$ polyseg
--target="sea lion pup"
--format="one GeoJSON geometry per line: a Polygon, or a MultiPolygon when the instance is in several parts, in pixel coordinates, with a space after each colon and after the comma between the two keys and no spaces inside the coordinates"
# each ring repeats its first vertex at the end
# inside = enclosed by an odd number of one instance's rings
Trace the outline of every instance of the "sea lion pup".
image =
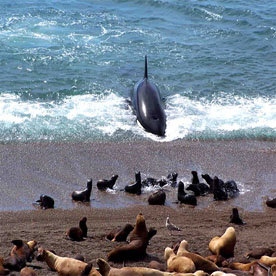
{"type": "Polygon", "coordinates": [[[36,272],[32,269],[28,267],[25,267],[21,269],[20,272],[20,276],[37,276],[36,272]]]}
{"type": "Polygon", "coordinates": [[[177,197],[179,202],[182,203],[191,205],[196,206],[197,204],[197,200],[195,196],[190,194],[187,194],[184,189],[184,184],[181,180],[178,185],[178,192],[177,197]]]}
{"type": "Polygon", "coordinates": [[[92,179],[89,179],[87,182],[87,188],[81,191],[74,191],[71,196],[72,196],[72,199],[76,201],[87,202],[91,201],[90,200],[91,193],[92,189],[92,179]]]}
{"type": "Polygon", "coordinates": [[[40,208],[45,210],[46,209],[54,208],[54,199],[52,197],[42,194],[41,196],[40,194],[40,199],[35,202],[39,203],[40,208]]]}
{"type": "Polygon", "coordinates": [[[194,273],[173,273],[160,271],[158,270],[145,267],[130,267],[116,268],[112,267],[103,259],[97,259],[97,264],[99,268],[99,271],[102,276],[207,276],[207,274],[201,271],[198,271],[194,273]]]}
{"type": "Polygon", "coordinates": [[[141,176],[140,172],[136,172],[138,173],[135,173],[135,178],[136,180],[134,184],[132,184],[125,186],[124,190],[129,193],[134,194],[140,195],[141,193],[142,184],[141,181],[141,176]]]}
{"type": "MultiPolygon", "coordinates": [[[[60,276],[78,276],[82,274],[87,265],[87,263],[77,260],[73,258],[65,257],[61,257],[41,247],[39,248],[38,249],[37,260],[40,261],[45,261],[51,270],[57,271],[60,276]]],[[[94,275],[100,276],[100,274],[96,271],[97,270],[93,268],[90,270],[97,274],[94,275]]]]}
{"type": "Polygon", "coordinates": [[[270,267],[271,266],[274,264],[276,264],[276,257],[262,256],[259,260],[259,262],[265,265],[270,267]]]}
{"type": "Polygon", "coordinates": [[[36,249],[37,242],[35,240],[27,242],[25,242],[22,240],[13,240],[12,242],[14,245],[10,253],[10,256],[5,260],[4,265],[7,269],[19,271],[24,267],[26,266],[26,262],[31,262],[34,256],[36,249]]]}
{"type": "Polygon", "coordinates": [[[7,275],[11,272],[7,269],[5,268],[4,267],[5,262],[3,257],[1,255],[0,257],[0,275],[7,275]]]}
{"type": "Polygon", "coordinates": [[[121,242],[122,241],[126,241],[127,237],[129,234],[134,228],[131,224],[127,223],[123,228],[117,228],[112,230],[106,237],[106,239],[113,241],[121,242]]]}
{"type": "Polygon", "coordinates": [[[165,247],[164,258],[167,263],[167,271],[172,272],[187,273],[191,273],[195,272],[196,268],[194,263],[191,259],[184,256],[179,256],[175,255],[172,248],[167,247],[166,249],[165,247]]]}
{"type": "Polygon", "coordinates": [[[154,261],[154,260],[150,262],[148,266],[149,268],[158,270],[163,271],[163,272],[167,270],[166,264],[158,262],[159,261],[154,261]]]}
{"type": "Polygon", "coordinates": [[[118,177],[118,175],[113,175],[110,180],[102,179],[97,182],[97,188],[100,190],[106,190],[107,188],[112,189],[115,184],[118,177]]]}
{"type": "Polygon", "coordinates": [[[195,196],[200,196],[205,195],[209,193],[210,189],[209,185],[208,185],[204,183],[200,183],[197,172],[196,171],[192,171],[192,181],[191,179],[192,184],[190,184],[187,188],[187,190],[190,190],[194,192],[195,196]]]}
{"type": "Polygon", "coordinates": [[[230,223],[232,223],[236,224],[241,225],[245,224],[241,218],[240,219],[239,213],[237,208],[233,208],[232,210],[232,214],[230,216],[230,223]]]}
{"type": "Polygon", "coordinates": [[[139,259],[143,258],[146,254],[146,250],[148,245],[149,240],[158,232],[154,229],[150,227],[149,232],[146,227],[145,220],[142,214],[138,214],[136,218],[136,222],[135,226],[133,230],[130,234],[130,243],[116,248],[112,250],[108,253],[108,260],[111,261],[121,261],[133,259],[139,259]]]}
{"type": "Polygon", "coordinates": [[[228,267],[235,270],[247,271],[251,271],[250,270],[252,266],[253,265],[259,261],[255,260],[249,263],[244,264],[244,263],[235,262],[230,264],[229,265],[228,267]]]}
{"type": "Polygon", "coordinates": [[[266,200],[266,204],[267,206],[272,208],[276,208],[276,198],[272,199],[271,200],[269,199],[266,200]]]}
{"type": "Polygon", "coordinates": [[[70,238],[71,240],[76,241],[82,241],[84,237],[87,237],[87,228],[86,223],[87,219],[88,218],[84,217],[80,220],[79,225],[79,227],[72,227],[67,231],[66,236],[70,238]]]}
{"type": "Polygon", "coordinates": [[[212,239],[209,244],[209,249],[212,253],[216,255],[220,255],[226,258],[233,257],[234,255],[234,249],[236,242],[236,236],[235,229],[232,227],[228,227],[225,232],[221,237],[217,236],[212,239]]]}
{"type": "Polygon", "coordinates": [[[251,257],[255,259],[259,259],[263,256],[265,255],[267,256],[271,256],[274,252],[275,251],[270,248],[260,247],[261,248],[256,248],[251,251],[247,252],[245,255],[246,258],[250,258],[251,257]]]}
{"type": "Polygon", "coordinates": [[[201,256],[195,253],[192,253],[188,251],[188,244],[186,240],[182,240],[180,244],[177,252],[177,256],[183,256],[189,258],[194,262],[197,271],[198,270],[202,270],[206,272],[213,272],[219,270],[218,266],[212,262],[201,256]]]}
{"type": "Polygon", "coordinates": [[[148,201],[149,205],[164,205],[165,203],[166,198],[166,194],[165,191],[161,190],[155,192],[149,196],[148,201]]]}

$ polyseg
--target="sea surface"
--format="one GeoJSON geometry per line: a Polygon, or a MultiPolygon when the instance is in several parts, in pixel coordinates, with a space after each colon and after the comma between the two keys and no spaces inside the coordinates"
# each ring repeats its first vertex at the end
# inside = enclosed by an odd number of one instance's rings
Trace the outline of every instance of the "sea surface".
{"type": "Polygon", "coordinates": [[[171,141],[179,139],[276,139],[276,66],[276,6],[273,1],[209,0],[100,0],[24,0],[0,0],[0,142],[72,141],[141,140],[171,141]],[[164,101],[167,118],[166,137],[160,138],[146,132],[138,125],[130,103],[130,94],[136,82],[144,76],[144,55],[148,56],[149,77],[159,88],[164,101]]]}

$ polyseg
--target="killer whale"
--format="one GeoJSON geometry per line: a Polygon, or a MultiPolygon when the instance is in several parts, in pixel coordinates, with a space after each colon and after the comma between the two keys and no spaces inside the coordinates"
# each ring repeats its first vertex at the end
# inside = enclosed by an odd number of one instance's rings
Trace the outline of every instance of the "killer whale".
{"type": "Polygon", "coordinates": [[[164,136],[166,128],[166,117],[163,106],[161,98],[159,89],[154,83],[149,81],[148,79],[147,60],[147,56],[145,56],[145,65],[144,78],[140,81],[135,84],[133,93],[132,102],[136,115],[137,119],[144,129],[149,132],[159,136],[164,136]]]}

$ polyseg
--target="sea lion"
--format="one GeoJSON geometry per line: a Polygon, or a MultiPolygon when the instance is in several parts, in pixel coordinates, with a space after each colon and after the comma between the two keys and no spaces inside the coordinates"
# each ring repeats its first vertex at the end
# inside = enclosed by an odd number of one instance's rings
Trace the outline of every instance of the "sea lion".
{"type": "Polygon", "coordinates": [[[239,190],[235,181],[233,180],[229,180],[224,183],[224,187],[227,193],[230,198],[236,197],[239,193],[239,190]]]}
{"type": "MultiPolygon", "coordinates": [[[[276,266],[274,263],[271,267],[271,272],[272,276],[276,276],[276,266]]],[[[255,275],[254,274],[254,276],[255,276],[255,275]]]]}
{"type": "MultiPolygon", "coordinates": [[[[87,263],[77,260],[73,258],[63,257],[57,255],[45,249],[40,247],[38,250],[37,259],[39,261],[45,261],[49,267],[51,269],[58,272],[59,275],[66,276],[78,276],[82,274],[82,273],[85,269],[87,265],[87,263]]],[[[89,274],[89,275],[93,275],[91,273],[92,269],[94,274],[96,276],[101,276],[101,275],[96,269],[92,268],[89,274]]]]}
{"type": "Polygon", "coordinates": [[[266,205],[271,208],[276,208],[276,198],[272,199],[271,200],[269,199],[266,200],[266,205]]]}
{"type": "Polygon", "coordinates": [[[195,196],[193,195],[187,194],[184,190],[184,184],[181,180],[178,185],[178,195],[177,193],[178,200],[181,204],[182,203],[196,206],[197,204],[197,200],[195,196]]]}
{"type": "Polygon", "coordinates": [[[134,228],[131,224],[127,223],[123,228],[117,228],[112,230],[106,237],[106,239],[113,241],[121,242],[122,241],[126,241],[127,237],[129,234],[134,228]]]}
{"type": "Polygon", "coordinates": [[[203,257],[198,254],[189,252],[188,249],[188,244],[186,240],[182,240],[180,244],[177,252],[177,256],[184,256],[191,259],[194,263],[196,268],[196,270],[202,270],[208,272],[213,272],[219,270],[218,266],[212,262],[203,257]]]}
{"type": "Polygon", "coordinates": [[[268,276],[268,272],[270,268],[260,263],[256,262],[256,263],[252,265],[250,271],[248,272],[254,276],[268,276]]]}
{"type": "Polygon", "coordinates": [[[134,259],[141,259],[146,256],[146,251],[149,241],[157,232],[154,228],[150,228],[148,232],[146,227],[145,220],[142,214],[140,214],[142,213],[138,214],[136,218],[136,222],[135,226],[133,230],[130,234],[130,243],[122,246],[121,247],[117,247],[109,252],[108,255],[108,260],[116,262],[117,261],[122,261],[134,259]]]}
{"type": "Polygon", "coordinates": [[[210,188],[210,192],[213,192],[214,187],[213,178],[211,178],[209,174],[203,174],[201,175],[204,180],[206,181],[210,188]]]}
{"type": "Polygon", "coordinates": [[[276,257],[262,256],[259,260],[259,262],[265,265],[270,267],[271,266],[274,264],[276,264],[276,257]]]}
{"type": "Polygon", "coordinates": [[[153,83],[148,80],[147,61],[147,56],[145,56],[145,64],[144,79],[140,81],[135,85],[132,97],[132,101],[134,110],[135,110],[137,119],[144,129],[149,132],[155,134],[159,136],[164,136],[166,127],[166,116],[164,110],[163,105],[158,87],[153,83]]]}
{"type": "Polygon", "coordinates": [[[241,218],[240,219],[239,213],[237,208],[233,208],[232,210],[232,214],[230,216],[230,223],[232,223],[236,224],[241,225],[245,224],[241,218]]]}
{"type": "Polygon", "coordinates": [[[187,190],[189,190],[193,191],[195,196],[201,196],[205,195],[209,193],[210,189],[209,185],[208,185],[204,183],[200,183],[197,172],[196,171],[192,171],[192,181],[191,179],[192,184],[190,184],[187,188],[187,190]]]}
{"type": "Polygon", "coordinates": [[[165,203],[166,198],[166,194],[165,191],[161,190],[155,192],[149,196],[148,201],[149,205],[164,205],[165,203]]]}
{"type": "Polygon", "coordinates": [[[274,250],[270,248],[260,247],[258,248],[256,248],[251,251],[250,251],[247,253],[245,255],[246,258],[250,258],[251,257],[255,259],[259,259],[263,256],[265,255],[268,256],[272,256],[272,255],[274,252],[274,250]]]}
{"type": "Polygon", "coordinates": [[[118,177],[118,175],[113,175],[110,180],[102,179],[97,182],[97,188],[100,190],[106,190],[107,188],[112,189],[115,184],[118,177]]]}
{"type": "Polygon", "coordinates": [[[88,218],[84,217],[80,220],[79,225],[79,227],[72,227],[67,231],[66,236],[70,238],[71,240],[76,241],[81,241],[85,238],[83,237],[87,237],[87,228],[86,223],[87,219],[88,218]]]}
{"type": "Polygon", "coordinates": [[[154,269],[165,272],[167,269],[166,264],[156,261],[155,262],[154,260],[150,262],[148,266],[149,268],[154,269]]]}
{"type": "Polygon", "coordinates": [[[223,256],[219,255],[210,255],[212,256],[207,256],[206,259],[213,262],[219,267],[225,266],[224,265],[226,261],[226,260],[223,256]]]}
{"type": "Polygon", "coordinates": [[[218,177],[216,175],[213,180],[213,188],[214,200],[227,200],[228,198],[228,194],[226,190],[225,189],[224,185],[221,185],[221,183],[218,177]]]}
{"type": "Polygon", "coordinates": [[[130,267],[116,268],[112,267],[103,259],[97,259],[97,264],[99,268],[99,271],[102,276],[207,276],[207,274],[201,271],[198,271],[194,273],[175,273],[165,272],[158,270],[145,267],[130,267]]]}
{"type": "Polygon", "coordinates": [[[250,270],[252,266],[253,265],[258,261],[256,260],[254,261],[253,261],[249,263],[244,264],[244,263],[235,262],[230,264],[229,265],[228,267],[235,270],[247,271],[251,271],[250,270]]]}
{"type": "Polygon", "coordinates": [[[228,227],[225,232],[221,237],[217,236],[212,239],[209,244],[209,249],[212,253],[216,255],[220,255],[226,258],[233,257],[234,255],[234,249],[236,242],[236,236],[235,229],[232,227],[228,227]]]}
{"type": "Polygon", "coordinates": [[[124,190],[129,193],[134,194],[140,195],[141,193],[142,184],[141,183],[141,176],[140,172],[136,172],[138,173],[135,173],[135,177],[136,181],[134,184],[132,184],[125,186],[124,190]]]}
{"type": "Polygon", "coordinates": [[[20,271],[25,266],[27,262],[31,262],[34,256],[36,249],[37,242],[35,240],[27,242],[26,242],[22,240],[13,240],[12,242],[14,245],[10,253],[10,256],[6,259],[4,263],[4,267],[9,269],[12,270],[20,271]]]}
{"type": "Polygon", "coordinates": [[[170,272],[187,273],[191,273],[195,272],[196,268],[194,263],[191,259],[184,256],[175,255],[172,248],[167,247],[166,249],[165,247],[164,258],[167,263],[167,271],[170,272]]]}
{"type": "Polygon", "coordinates": [[[39,203],[40,207],[40,208],[46,210],[44,209],[54,208],[54,199],[52,197],[42,194],[41,196],[40,194],[40,199],[35,202],[39,203]]]}
{"type": "Polygon", "coordinates": [[[76,201],[87,202],[91,201],[90,200],[91,193],[92,189],[92,179],[89,179],[87,182],[87,188],[81,191],[74,191],[72,194],[72,199],[76,201]]]}
{"type": "Polygon", "coordinates": [[[7,275],[11,272],[9,270],[4,267],[5,261],[3,257],[1,255],[0,258],[0,275],[7,275]]]}
{"type": "Polygon", "coordinates": [[[36,272],[31,268],[27,267],[25,267],[21,269],[20,272],[20,276],[37,276],[36,272]]]}

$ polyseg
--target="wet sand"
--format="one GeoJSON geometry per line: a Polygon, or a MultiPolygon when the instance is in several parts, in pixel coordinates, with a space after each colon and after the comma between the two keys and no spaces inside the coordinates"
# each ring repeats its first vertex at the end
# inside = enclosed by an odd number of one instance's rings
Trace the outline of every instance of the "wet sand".
{"type": "MultiPolygon", "coordinates": [[[[149,177],[160,178],[175,170],[178,174],[178,180],[182,180],[186,183],[191,180],[191,170],[196,170],[200,174],[207,173],[225,180],[233,179],[237,182],[241,192],[240,196],[230,202],[222,203],[215,203],[212,197],[202,198],[198,201],[198,207],[203,209],[207,207],[221,208],[226,207],[230,204],[251,211],[263,211],[264,196],[276,197],[275,181],[276,177],[276,147],[274,142],[244,140],[240,141],[178,141],[166,143],[146,142],[123,142],[117,143],[113,142],[75,143],[38,143],[0,144],[0,185],[1,189],[0,198],[0,211],[33,209],[32,203],[36,201],[42,193],[52,196],[55,200],[55,207],[69,209],[79,207],[71,201],[71,193],[75,190],[81,190],[85,188],[87,179],[93,178],[92,200],[89,206],[99,208],[119,208],[139,204],[146,205],[149,191],[145,191],[141,196],[131,196],[119,191],[134,180],[135,171],[141,171],[142,178],[149,177]],[[119,175],[115,188],[115,194],[98,191],[96,185],[97,179],[110,178],[113,174],[119,175]]],[[[179,207],[173,203],[176,199],[176,189],[168,189],[166,205],[175,208],[179,207]]]]}

